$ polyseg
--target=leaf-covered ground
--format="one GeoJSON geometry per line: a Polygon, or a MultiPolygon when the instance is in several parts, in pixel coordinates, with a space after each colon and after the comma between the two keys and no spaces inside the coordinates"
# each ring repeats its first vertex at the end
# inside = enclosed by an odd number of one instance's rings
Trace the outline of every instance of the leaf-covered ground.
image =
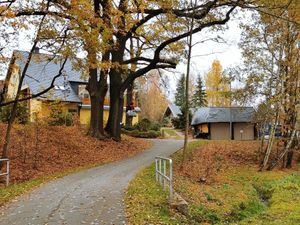
{"type": "MultiPolygon", "coordinates": [[[[277,168],[276,170],[268,172],[258,172],[258,164],[259,160],[257,152],[258,143],[254,141],[196,141],[189,144],[188,155],[188,159],[183,168],[180,167],[180,163],[181,151],[172,156],[174,160],[174,182],[175,190],[187,200],[190,206],[189,212],[190,216],[186,218],[179,215],[167,207],[167,199],[161,188],[155,184],[154,173],[154,168],[148,168],[142,173],[130,184],[127,195],[128,213],[130,220],[133,224],[146,224],[151,223],[162,224],[264,224],[300,224],[300,174],[296,161],[293,168],[288,170],[277,168]]],[[[299,153],[296,153],[294,158],[297,159],[299,153]]],[[[276,148],[273,157],[277,155],[276,148]]]]}
{"type": "MultiPolygon", "coordinates": [[[[116,142],[112,140],[100,140],[87,136],[85,130],[77,126],[70,127],[60,126],[41,126],[37,127],[33,125],[22,126],[17,124],[12,132],[11,143],[9,148],[11,164],[11,174],[10,179],[11,183],[18,183],[57,173],[63,171],[90,165],[96,165],[122,159],[132,156],[150,147],[151,143],[145,140],[124,136],[122,142],[116,142]]],[[[2,148],[6,125],[0,123],[0,148],[2,148]]]]}

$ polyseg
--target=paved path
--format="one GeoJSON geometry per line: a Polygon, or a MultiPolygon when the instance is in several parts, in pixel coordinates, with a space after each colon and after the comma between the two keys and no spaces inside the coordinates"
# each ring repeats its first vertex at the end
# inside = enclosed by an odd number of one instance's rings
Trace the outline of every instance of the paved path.
{"type": "Polygon", "coordinates": [[[31,224],[38,225],[55,225],[66,224],[70,225],[83,224],[126,224],[124,209],[123,198],[124,192],[129,182],[139,170],[153,162],[156,155],[168,156],[180,148],[184,142],[173,140],[155,140],[152,148],[134,157],[77,173],[52,181],[45,185],[27,194],[20,197],[5,207],[0,208],[0,225],[27,225],[31,224]]]}

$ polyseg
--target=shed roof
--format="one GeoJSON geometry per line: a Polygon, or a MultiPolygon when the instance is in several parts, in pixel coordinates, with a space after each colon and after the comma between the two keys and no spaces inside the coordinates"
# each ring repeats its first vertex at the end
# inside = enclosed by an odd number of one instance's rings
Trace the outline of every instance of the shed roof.
{"type": "MultiPolygon", "coordinates": [[[[52,81],[54,76],[58,74],[64,59],[60,59],[50,60],[53,56],[45,54],[38,53],[34,53],[33,57],[30,63],[25,77],[22,85],[28,86],[32,94],[36,94],[40,92],[49,87],[52,81]]],[[[47,93],[41,96],[41,98],[49,100],[58,100],[70,102],[81,102],[80,98],[72,88],[70,82],[86,83],[86,80],[82,78],[82,73],[79,71],[73,68],[72,61],[68,60],[64,67],[64,75],[57,78],[54,83],[56,87],[47,93]]],[[[16,63],[20,68],[20,74],[23,70],[28,57],[29,53],[24,51],[14,51],[14,55],[16,58],[16,63]]]]}
{"type": "Polygon", "coordinates": [[[178,106],[174,104],[169,104],[168,107],[170,110],[172,114],[172,116],[176,118],[177,117],[182,113],[179,106],[178,106]]]}
{"type": "Polygon", "coordinates": [[[198,108],[194,114],[192,120],[191,125],[194,125],[206,123],[227,122],[252,122],[253,120],[254,115],[255,111],[253,107],[201,107],[203,108],[198,108]]]}

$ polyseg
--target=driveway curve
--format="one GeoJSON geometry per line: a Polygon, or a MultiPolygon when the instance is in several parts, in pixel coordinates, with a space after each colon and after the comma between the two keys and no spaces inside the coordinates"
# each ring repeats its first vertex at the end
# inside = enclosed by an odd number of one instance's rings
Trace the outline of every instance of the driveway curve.
{"type": "Polygon", "coordinates": [[[168,156],[182,147],[183,143],[181,140],[153,140],[154,144],[150,149],[136,156],[120,161],[83,171],[52,181],[29,193],[19,197],[13,202],[0,209],[0,225],[57,225],[62,224],[66,225],[89,224],[126,224],[124,205],[123,200],[124,192],[130,181],[140,169],[154,162],[154,157],[158,155],[164,156],[168,156]]]}

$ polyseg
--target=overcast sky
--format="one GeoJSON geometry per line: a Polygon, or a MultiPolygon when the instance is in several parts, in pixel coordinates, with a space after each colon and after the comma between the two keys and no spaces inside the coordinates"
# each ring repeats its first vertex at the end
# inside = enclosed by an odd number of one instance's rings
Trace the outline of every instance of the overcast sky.
{"type": "MultiPolygon", "coordinates": [[[[215,59],[219,60],[221,64],[223,69],[229,68],[239,64],[242,62],[242,58],[241,51],[238,45],[240,38],[241,34],[241,30],[239,27],[239,22],[236,20],[232,20],[227,24],[228,28],[223,31],[218,33],[217,35],[221,36],[227,43],[218,43],[211,41],[195,45],[192,49],[191,73],[194,77],[200,74],[203,79],[205,75],[211,67],[212,63],[215,59]]],[[[176,83],[179,78],[181,73],[186,73],[186,64],[180,63],[177,67],[175,73],[168,73],[170,84],[170,99],[173,99],[176,86],[176,83]]],[[[193,39],[193,43],[197,43],[201,40],[206,39],[209,34],[203,33],[194,35],[193,39]]],[[[217,36],[215,34],[212,36],[217,36]]]]}

